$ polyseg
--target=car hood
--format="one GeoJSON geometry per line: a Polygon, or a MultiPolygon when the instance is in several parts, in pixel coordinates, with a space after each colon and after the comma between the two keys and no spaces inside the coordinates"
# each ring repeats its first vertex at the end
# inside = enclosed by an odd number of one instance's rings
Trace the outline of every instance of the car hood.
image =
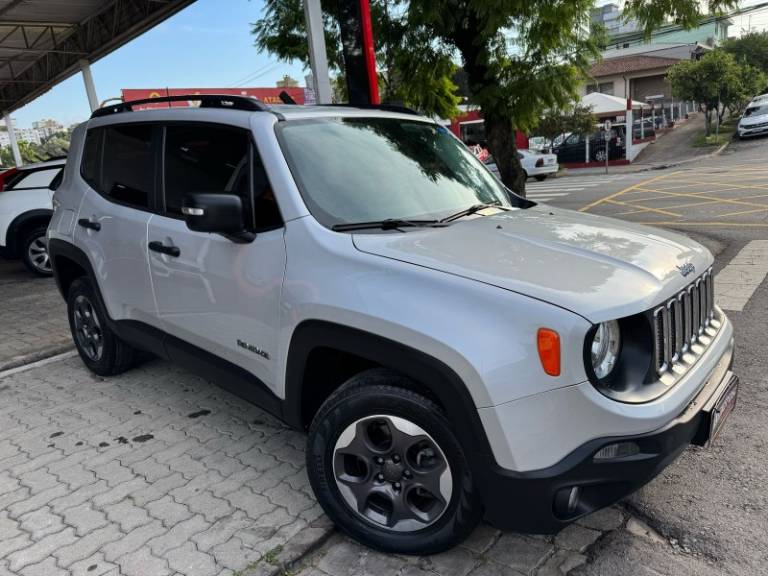
{"type": "Polygon", "coordinates": [[[746,117],[740,118],[739,124],[743,127],[748,127],[754,125],[763,123],[768,122],[768,114],[762,114],[753,116],[746,117]]]}
{"type": "Polygon", "coordinates": [[[706,248],[685,236],[628,222],[540,205],[535,207],[464,219],[444,228],[423,228],[391,233],[355,234],[352,238],[357,249],[365,253],[393,259],[479,281],[555,304],[579,314],[593,322],[628,316],[648,309],[676,293],[711,266],[713,257],[706,248]],[[688,264],[692,264],[696,272],[690,272],[688,264]]]}

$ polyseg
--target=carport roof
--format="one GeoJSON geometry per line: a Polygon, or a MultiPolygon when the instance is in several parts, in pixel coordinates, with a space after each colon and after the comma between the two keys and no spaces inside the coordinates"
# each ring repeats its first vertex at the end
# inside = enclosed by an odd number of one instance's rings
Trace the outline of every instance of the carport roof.
{"type": "Polygon", "coordinates": [[[26,104],[79,70],[79,61],[83,59],[93,62],[130,41],[193,2],[195,0],[0,0],[0,110],[12,111],[26,104]]]}

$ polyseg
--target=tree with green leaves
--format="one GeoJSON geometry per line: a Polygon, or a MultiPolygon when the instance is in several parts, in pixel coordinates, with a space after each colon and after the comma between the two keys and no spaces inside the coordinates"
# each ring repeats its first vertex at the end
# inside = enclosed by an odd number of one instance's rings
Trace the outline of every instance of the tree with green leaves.
{"type": "Polygon", "coordinates": [[[556,138],[567,133],[586,134],[592,134],[596,129],[597,119],[593,112],[591,107],[584,106],[577,104],[569,107],[547,110],[538,123],[536,130],[536,134],[545,137],[551,142],[556,138]]]}
{"type": "MultiPolygon", "coordinates": [[[[450,78],[458,61],[466,75],[468,88],[484,119],[488,146],[497,163],[502,181],[516,193],[525,194],[525,177],[515,149],[515,130],[527,131],[536,126],[545,110],[564,107],[577,99],[579,87],[591,62],[599,56],[597,40],[590,35],[590,12],[595,0],[370,0],[379,70],[392,86],[384,89],[388,97],[394,96],[426,113],[450,117],[455,110],[451,100],[455,86],[450,78]]],[[[265,13],[253,26],[257,47],[286,60],[298,59],[308,64],[306,33],[301,0],[266,0],[265,13]]],[[[628,0],[625,9],[627,15],[637,18],[647,34],[670,18],[693,28],[702,16],[702,8],[711,11],[733,8],[738,0],[709,0],[706,7],[698,0],[628,0]]],[[[331,67],[342,70],[337,2],[326,0],[323,4],[325,32],[331,67]]]]}
{"type": "MultiPolygon", "coordinates": [[[[457,105],[461,100],[456,94],[457,87],[451,79],[458,67],[449,54],[432,49],[432,39],[417,30],[408,28],[403,10],[407,3],[400,0],[374,0],[370,6],[376,47],[377,65],[380,71],[379,84],[383,100],[402,103],[420,110],[426,114],[447,118],[455,117],[459,112],[457,105]]],[[[266,0],[263,15],[252,27],[256,47],[286,61],[298,60],[308,67],[309,60],[308,44],[302,0],[266,0]]],[[[326,45],[329,67],[338,74],[333,84],[335,98],[346,96],[346,87],[343,76],[344,65],[339,24],[339,9],[337,0],[323,0],[322,5],[326,45]]]]}
{"type": "MultiPolygon", "coordinates": [[[[731,53],[740,64],[751,66],[767,74],[768,74],[768,31],[760,32],[749,32],[738,38],[729,38],[721,46],[725,51],[731,53]]],[[[767,87],[762,86],[761,90],[767,87]]]]}
{"type": "Polygon", "coordinates": [[[697,61],[683,61],[671,67],[667,76],[675,96],[680,99],[696,101],[705,114],[705,129],[707,137],[711,134],[713,121],[716,117],[720,123],[727,110],[734,114],[738,112],[765,80],[765,74],[748,65],[739,65],[732,54],[717,48],[697,61]]]}
{"type": "Polygon", "coordinates": [[[0,167],[6,169],[15,166],[15,162],[12,151],[9,145],[4,147],[0,147],[0,167]]]}

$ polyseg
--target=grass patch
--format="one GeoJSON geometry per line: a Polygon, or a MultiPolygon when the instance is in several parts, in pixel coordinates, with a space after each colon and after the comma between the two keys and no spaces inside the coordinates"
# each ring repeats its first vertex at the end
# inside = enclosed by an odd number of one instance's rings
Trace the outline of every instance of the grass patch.
{"type": "Polygon", "coordinates": [[[274,548],[270,550],[264,555],[263,560],[269,564],[274,566],[278,565],[277,558],[284,548],[280,544],[274,548]]]}
{"type": "MultiPolygon", "coordinates": [[[[258,567],[259,563],[263,561],[272,566],[278,567],[280,563],[277,558],[283,549],[283,545],[279,545],[266,552],[260,560],[251,563],[241,571],[235,571],[232,576],[244,576],[258,567]]],[[[290,571],[284,569],[279,573],[283,576],[293,576],[290,571]]]]}
{"type": "Polygon", "coordinates": [[[721,133],[719,136],[715,136],[714,134],[710,136],[700,135],[696,138],[693,144],[694,147],[717,147],[722,145],[731,140],[731,134],[725,135],[721,133]]]}
{"type": "Polygon", "coordinates": [[[719,128],[719,134],[715,136],[715,122],[712,126],[712,134],[706,137],[703,133],[697,136],[693,143],[693,147],[718,147],[728,142],[732,139],[738,124],[738,118],[728,118],[723,121],[719,128]]]}

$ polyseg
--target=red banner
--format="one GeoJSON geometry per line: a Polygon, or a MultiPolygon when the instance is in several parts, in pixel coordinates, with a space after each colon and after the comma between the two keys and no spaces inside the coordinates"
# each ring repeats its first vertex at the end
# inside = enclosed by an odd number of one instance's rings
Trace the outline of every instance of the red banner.
{"type": "MultiPolygon", "coordinates": [[[[305,89],[300,87],[286,88],[267,88],[188,88],[122,89],[123,101],[138,100],[171,96],[218,94],[250,96],[255,97],[267,104],[282,104],[278,94],[284,91],[288,93],[297,104],[305,104],[305,89]]],[[[198,105],[195,101],[170,102],[172,107],[185,107],[198,105]]],[[[136,109],[147,109],[168,107],[169,103],[139,105],[136,109]]]]}

